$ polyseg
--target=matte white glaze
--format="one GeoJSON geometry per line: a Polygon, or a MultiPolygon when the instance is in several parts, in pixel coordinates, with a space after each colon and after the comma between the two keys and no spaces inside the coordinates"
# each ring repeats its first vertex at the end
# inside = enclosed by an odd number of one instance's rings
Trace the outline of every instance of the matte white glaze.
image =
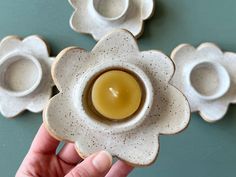
{"type": "Polygon", "coordinates": [[[220,64],[215,62],[205,61],[203,62],[197,63],[191,68],[190,66],[190,72],[188,82],[190,89],[193,93],[194,94],[200,98],[206,100],[213,100],[221,97],[225,94],[226,94],[230,87],[230,77],[226,69],[220,64]]]}
{"type": "Polygon", "coordinates": [[[122,22],[125,18],[128,12],[130,4],[130,0],[118,0],[120,1],[114,0],[92,0],[90,3],[88,10],[92,12],[89,12],[96,18],[100,18],[103,22],[107,21],[108,22],[122,22]]]}
{"type": "Polygon", "coordinates": [[[0,60],[0,89],[10,96],[20,97],[28,95],[36,89],[40,83],[42,78],[42,68],[40,64],[36,58],[30,55],[24,54],[23,54],[19,52],[13,52],[0,60]]]}
{"type": "Polygon", "coordinates": [[[93,67],[85,73],[83,75],[78,82],[81,84],[78,84],[74,91],[74,97],[76,98],[75,102],[78,109],[81,115],[81,118],[86,122],[88,123],[85,124],[91,124],[95,130],[118,132],[126,130],[127,131],[134,128],[138,126],[147,118],[151,108],[153,101],[153,87],[148,77],[141,69],[134,65],[127,62],[119,61],[112,61],[104,63],[103,63],[93,67]],[[108,70],[112,70],[114,68],[124,70],[129,72],[138,77],[140,82],[143,87],[145,98],[143,101],[141,109],[128,121],[118,122],[120,123],[114,123],[114,121],[111,125],[111,121],[95,121],[98,120],[94,118],[90,118],[93,117],[88,113],[84,107],[83,99],[84,93],[88,86],[90,81],[95,77],[108,70]]]}
{"type": "Polygon", "coordinates": [[[203,43],[196,49],[192,46],[188,44],[184,44],[180,45],[173,50],[171,57],[175,63],[176,67],[176,71],[171,81],[171,83],[183,92],[186,96],[190,104],[192,113],[198,111],[204,120],[208,122],[214,122],[219,120],[223,118],[227,111],[229,103],[236,103],[236,69],[236,54],[231,52],[223,53],[215,44],[209,43],[203,43]]]}
{"type": "Polygon", "coordinates": [[[70,22],[71,28],[76,31],[82,33],[87,33],[92,35],[95,40],[98,40],[107,33],[113,30],[118,29],[125,29],[131,32],[135,37],[139,37],[143,30],[143,21],[147,19],[152,15],[154,8],[154,1],[152,0],[102,0],[69,0],[70,4],[74,7],[75,11],[72,16],[70,22]]]}
{"type": "Polygon", "coordinates": [[[0,111],[2,115],[8,118],[14,117],[23,111],[26,110],[37,113],[42,111],[45,105],[49,99],[51,95],[53,83],[50,72],[52,60],[53,58],[49,57],[48,49],[46,44],[40,37],[36,36],[30,36],[22,40],[15,36],[10,36],[3,39],[0,44],[0,111]]]}
{"type": "Polygon", "coordinates": [[[113,155],[133,165],[138,166],[150,165],[155,160],[158,153],[159,145],[158,136],[161,134],[174,134],[180,132],[188,125],[190,116],[190,111],[188,103],[182,93],[168,83],[172,76],[174,71],[174,66],[171,60],[167,56],[160,52],[155,50],[140,52],[133,36],[129,32],[122,30],[118,30],[105,36],[96,45],[91,52],[75,47],[67,48],[58,55],[53,65],[52,74],[56,85],[59,89],[60,93],[53,97],[45,109],[43,115],[45,124],[50,133],[57,139],[75,142],[79,154],[84,158],[100,150],[107,150],[113,155]],[[139,79],[144,86],[145,93],[146,97],[139,112],[128,119],[124,121],[110,121],[103,119],[92,112],[92,107],[87,104],[83,104],[83,99],[89,100],[84,90],[90,90],[89,86],[93,83],[93,78],[105,70],[113,68],[121,69],[139,76],[139,79]]]}

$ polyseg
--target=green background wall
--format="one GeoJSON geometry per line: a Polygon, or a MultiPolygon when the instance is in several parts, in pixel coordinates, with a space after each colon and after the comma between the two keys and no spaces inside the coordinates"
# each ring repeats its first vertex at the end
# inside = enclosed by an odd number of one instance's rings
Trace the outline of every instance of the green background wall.
{"type": "MultiPolygon", "coordinates": [[[[193,114],[189,128],[182,133],[174,136],[162,136],[160,139],[161,147],[158,159],[156,163],[150,167],[135,170],[130,176],[135,177],[147,176],[152,177],[232,177],[236,176],[236,106],[230,106],[228,113],[219,123],[211,124],[205,123],[197,114],[193,114]]],[[[138,42],[141,50],[156,49],[161,50],[169,55],[172,49],[180,43],[189,43],[197,45],[203,42],[214,42],[221,46],[223,50],[236,51],[236,0],[160,0],[156,2],[156,7],[154,16],[145,23],[145,30],[138,42]]],[[[77,34],[70,29],[69,24],[69,19],[73,9],[66,0],[0,0],[0,38],[13,34],[24,37],[33,34],[38,34],[42,36],[49,42],[54,56],[64,48],[73,45],[77,45],[90,51],[96,42],[89,36],[77,34]]],[[[0,177],[12,177],[15,173],[26,153],[37,130],[42,122],[41,118],[41,114],[34,114],[27,112],[14,119],[8,120],[0,116],[0,177]]]]}

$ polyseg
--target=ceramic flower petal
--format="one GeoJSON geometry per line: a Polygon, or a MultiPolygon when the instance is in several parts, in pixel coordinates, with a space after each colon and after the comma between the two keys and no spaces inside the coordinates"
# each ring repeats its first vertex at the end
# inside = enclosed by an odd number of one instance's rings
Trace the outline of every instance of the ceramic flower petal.
{"type": "Polygon", "coordinates": [[[208,122],[214,122],[222,119],[227,111],[229,104],[235,102],[236,98],[235,94],[236,88],[235,84],[236,82],[235,73],[235,69],[236,54],[227,52],[225,53],[222,52],[219,47],[214,44],[210,43],[203,43],[196,49],[192,46],[187,44],[183,44],[174,49],[171,55],[171,57],[174,61],[176,65],[176,71],[171,81],[171,83],[183,92],[186,96],[190,104],[192,112],[199,111],[204,120],[208,122]]]}
{"type": "Polygon", "coordinates": [[[51,97],[52,93],[52,89],[47,89],[45,88],[40,95],[41,96],[37,96],[33,98],[32,99],[30,103],[30,104],[27,105],[26,109],[30,111],[30,112],[37,113],[41,112],[44,109],[45,105],[51,97]]]}
{"type": "Polygon", "coordinates": [[[154,96],[152,114],[149,116],[155,119],[158,117],[167,117],[165,118],[159,118],[156,121],[156,126],[161,134],[173,134],[178,132],[184,129],[187,125],[189,121],[189,117],[188,116],[190,113],[188,108],[189,106],[187,101],[183,94],[177,90],[173,86],[169,85],[169,82],[172,77],[174,73],[174,66],[171,60],[166,56],[160,52],[154,51],[148,51],[146,52],[142,52],[141,62],[139,67],[142,67],[146,72],[150,73],[151,81],[155,90],[157,90],[156,96],[154,96]],[[180,101],[182,105],[175,104],[176,99],[180,101]],[[159,96],[158,93],[162,93],[159,96]],[[164,112],[160,111],[164,109],[164,112]],[[181,119],[178,118],[181,117],[181,119]]]}
{"type": "Polygon", "coordinates": [[[152,13],[155,11],[153,11],[154,7],[154,1],[152,0],[146,0],[141,3],[143,3],[142,8],[142,19],[145,20],[149,18],[151,15],[152,17],[152,13]]]}
{"type": "Polygon", "coordinates": [[[99,41],[94,48],[93,47],[92,54],[96,57],[96,61],[97,59],[99,63],[101,59],[105,60],[122,60],[126,61],[127,59],[127,54],[129,58],[136,56],[139,52],[137,44],[135,39],[131,36],[129,32],[125,33],[122,31],[117,31],[114,33],[108,33],[108,34],[104,36],[104,38],[99,41]],[[113,53],[112,58],[110,58],[110,54],[111,52],[113,53]]]}
{"type": "Polygon", "coordinates": [[[146,131],[142,129],[144,128],[138,129],[137,129],[129,133],[129,136],[122,134],[113,135],[104,133],[103,136],[99,135],[97,136],[92,132],[85,134],[81,134],[80,141],[76,141],[77,150],[81,157],[85,158],[89,155],[104,149],[110,152],[114,156],[116,156],[130,164],[136,166],[143,166],[148,164],[152,164],[155,160],[157,156],[159,149],[159,144],[158,135],[153,135],[151,131],[146,131]],[[151,138],[144,138],[145,136],[151,138]],[[91,136],[93,138],[87,138],[91,136]],[[123,150],[121,152],[121,146],[123,150]]]}
{"type": "Polygon", "coordinates": [[[216,45],[212,43],[204,43],[202,44],[197,48],[199,55],[206,55],[213,60],[220,59],[223,55],[223,53],[220,48],[216,45]]]}
{"type": "Polygon", "coordinates": [[[154,7],[154,0],[122,0],[118,1],[114,0],[109,1],[99,0],[90,0],[86,1],[80,0],[69,0],[70,4],[72,5],[75,10],[71,18],[70,22],[72,29],[78,32],[91,34],[94,38],[94,39],[98,40],[102,38],[105,34],[115,29],[125,29],[131,32],[136,37],[140,36],[143,30],[143,21],[149,18],[152,14],[154,7]]]}
{"type": "Polygon", "coordinates": [[[53,58],[50,58],[47,46],[45,42],[41,38],[37,36],[30,36],[22,40],[18,37],[14,36],[10,36],[3,39],[0,44],[0,109],[1,113],[7,118],[14,117],[23,111],[28,110],[34,112],[41,112],[43,108],[49,99],[51,95],[53,83],[50,73],[51,65],[53,58]]]}
{"type": "Polygon", "coordinates": [[[80,134],[82,134],[83,129],[79,128],[78,130],[78,123],[81,127],[80,121],[73,122],[75,121],[75,116],[77,116],[73,110],[73,104],[72,100],[68,99],[70,96],[66,94],[62,93],[60,93],[51,99],[49,105],[45,107],[44,116],[44,122],[48,125],[49,131],[55,138],[63,140],[71,141],[75,141],[79,139],[80,138],[80,134]],[[55,122],[52,125],[51,122],[55,122]],[[67,118],[66,120],[63,118],[67,118]]]}
{"type": "Polygon", "coordinates": [[[68,87],[71,83],[75,77],[80,75],[87,70],[87,67],[86,62],[90,62],[89,58],[89,54],[85,50],[77,48],[72,47],[66,49],[57,56],[57,60],[53,63],[52,70],[52,75],[54,79],[55,84],[56,84],[58,89],[66,91],[68,89],[70,89],[70,87],[68,87]],[[71,78],[64,83],[65,82],[64,80],[65,77],[70,78],[71,78]],[[66,68],[70,68],[69,70],[66,68]]]}
{"type": "Polygon", "coordinates": [[[219,103],[217,104],[208,104],[207,106],[205,105],[200,107],[201,111],[200,114],[203,118],[205,120],[208,122],[214,122],[223,118],[226,113],[228,109],[228,105],[227,103],[224,105],[219,103]]]}
{"type": "Polygon", "coordinates": [[[142,166],[151,164],[156,158],[159,147],[158,138],[159,134],[173,134],[182,130],[188,125],[190,114],[188,102],[184,96],[175,88],[168,83],[174,72],[174,66],[170,59],[162,53],[158,51],[152,51],[140,52],[134,38],[128,31],[122,30],[117,30],[105,36],[97,44],[90,53],[78,48],[70,48],[66,49],[59,54],[53,65],[52,73],[56,84],[60,89],[60,93],[51,99],[46,107],[43,115],[45,124],[50,133],[59,140],[65,140],[75,142],[79,154],[84,158],[95,152],[105,149],[115,156],[135,166],[142,166]],[[142,84],[143,99],[137,112],[128,119],[121,121],[113,121],[102,116],[95,111],[91,102],[91,88],[94,81],[101,73],[118,69],[133,73],[140,79],[138,83],[142,84]]]}
{"type": "Polygon", "coordinates": [[[26,51],[29,47],[31,50],[32,54],[36,56],[36,57],[40,59],[41,58],[48,58],[49,56],[49,50],[45,42],[38,36],[30,36],[26,38],[23,41],[24,46],[26,49],[26,51]]]}
{"type": "Polygon", "coordinates": [[[3,99],[6,98],[4,95],[0,94],[0,108],[1,114],[5,117],[9,118],[14,117],[24,111],[26,107],[27,106],[25,102],[20,100],[20,101],[16,102],[18,103],[16,104],[15,100],[3,99]],[[15,107],[14,108],[14,109],[11,108],[15,107]]]}
{"type": "Polygon", "coordinates": [[[17,50],[18,47],[20,46],[21,40],[19,37],[15,36],[7,36],[9,37],[5,37],[4,40],[3,38],[0,44],[1,46],[0,51],[0,55],[1,59],[4,55],[6,55],[12,51],[17,50]]]}
{"type": "Polygon", "coordinates": [[[29,36],[22,40],[19,37],[15,36],[8,36],[1,41],[1,48],[0,50],[1,56],[8,54],[9,52],[16,51],[22,51],[30,53],[32,53],[39,58],[40,57],[49,57],[48,47],[47,46],[45,42],[38,36],[29,36]],[[29,50],[30,48],[30,52],[29,50]]]}

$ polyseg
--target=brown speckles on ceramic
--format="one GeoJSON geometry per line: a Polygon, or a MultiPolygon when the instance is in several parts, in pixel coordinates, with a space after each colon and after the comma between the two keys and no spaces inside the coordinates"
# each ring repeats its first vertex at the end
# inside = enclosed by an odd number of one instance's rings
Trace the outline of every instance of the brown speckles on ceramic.
{"type": "Polygon", "coordinates": [[[92,125],[94,129],[113,133],[123,131],[127,131],[131,129],[135,128],[143,122],[148,116],[153,100],[153,88],[151,83],[147,75],[140,69],[136,66],[127,62],[119,61],[108,61],[92,68],[87,72],[84,73],[78,81],[79,83],[75,90],[74,95],[77,99],[75,103],[78,108],[80,113],[80,117],[88,124],[92,125]],[[143,98],[140,109],[136,113],[136,114],[131,117],[133,118],[126,121],[119,121],[119,123],[115,123],[107,120],[99,121],[101,119],[98,115],[94,114],[88,109],[83,109],[92,106],[87,104],[85,99],[87,98],[85,91],[92,87],[92,83],[90,83],[94,80],[93,78],[98,76],[103,72],[114,69],[117,69],[122,70],[128,72],[137,77],[137,78],[142,86],[143,94],[143,98]]]}
{"type": "Polygon", "coordinates": [[[70,48],[66,49],[59,54],[53,65],[52,74],[56,84],[61,92],[51,99],[44,111],[44,121],[50,133],[59,139],[75,142],[78,152],[82,157],[86,157],[93,153],[103,149],[107,150],[113,155],[133,165],[138,166],[150,165],[155,159],[157,155],[159,147],[158,138],[159,134],[174,134],[181,131],[188,125],[190,114],[189,106],[185,97],[175,88],[168,83],[172,76],[174,71],[174,67],[172,61],[162,53],[158,51],[150,51],[140,52],[134,38],[129,32],[122,30],[118,30],[102,38],[91,52],[87,52],[82,49],[76,48],[70,48]],[[145,95],[141,108],[138,112],[125,121],[107,121],[97,118],[89,104],[83,104],[83,98],[86,98],[86,92],[93,82],[93,78],[99,73],[112,68],[123,70],[132,73],[137,76],[142,84],[145,95]]]}
{"type": "Polygon", "coordinates": [[[28,110],[32,112],[39,112],[43,110],[43,108],[50,97],[53,83],[50,73],[51,66],[52,60],[49,56],[48,48],[44,41],[40,37],[36,36],[30,36],[22,40],[15,36],[10,36],[3,39],[0,44],[0,110],[3,116],[8,117],[6,118],[14,117],[23,111],[28,110]]]}
{"type": "Polygon", "coordinates": [[[227,110],[230,103],[234,103],[236,100],[235,92],[236,92],[236,75],[235,71],[236,65],[235,63],[236,59],[236,54],[229,52],[223,53],[215,44],[209,43],[203,43],[196,49],[192,46],[187,44],[183,44],[177,47],[172,53],[171,57],[174,61],[176,65],[176,71],[171,83],[181,90],[187,97],[191,107],[191,112],[199,111],[204,120],[210,122],[214,122],[220,120],[225,114],[227,110]]]}
{"type": "Polygon", "coordinates": [[[68,0],[75,9],[75,11],[72,16],[70,22],[72,29],[78,32],[91,34],[95,40],[99,40],[107,33],[113,30],[118,29],[125,29],[131,32],[134,36],[139,37],[143,30],[143,20],[147,19],[151,16],[154,9],[154,0],[118,0],[120,1],[114,0],[86,0],[88,1],[80,0],[68,0]]]}

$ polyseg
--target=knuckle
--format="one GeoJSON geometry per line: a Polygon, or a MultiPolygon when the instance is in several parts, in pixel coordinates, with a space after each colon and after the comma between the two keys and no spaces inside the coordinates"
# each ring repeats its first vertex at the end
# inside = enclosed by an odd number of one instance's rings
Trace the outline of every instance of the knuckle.
{"type": "Polygon", "coordinates": [[[91,177],[87,170],[83,168],[80,169],[72,170],[71,175],[71,177],[91,177]]]}

